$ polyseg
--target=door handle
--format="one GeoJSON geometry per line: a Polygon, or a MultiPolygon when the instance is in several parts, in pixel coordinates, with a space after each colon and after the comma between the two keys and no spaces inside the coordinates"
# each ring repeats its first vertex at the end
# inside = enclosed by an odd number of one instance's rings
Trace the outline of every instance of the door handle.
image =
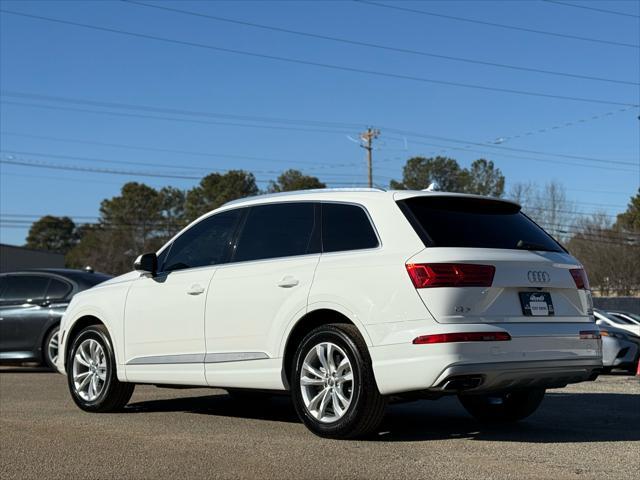
{"type": "Polygon", "coordinates": [[[197,295],[202,294],[205,290],[205,288],[198,284],[192,284],[188,291],[187,289],[187,294],[192,295],[197,295]]]}
{"type": "Polygon", "coordinates": [[[285,276],[279,281],[277,285],[282,288],[289,288],[297,286],[299,282],[295,277],[291,276],[285,276]]]}

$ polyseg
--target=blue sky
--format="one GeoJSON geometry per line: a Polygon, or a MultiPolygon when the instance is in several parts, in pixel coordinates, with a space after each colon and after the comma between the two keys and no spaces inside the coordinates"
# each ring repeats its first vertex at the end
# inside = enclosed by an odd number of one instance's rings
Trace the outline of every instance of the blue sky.
{"type": "MultiPolygon", "coordinates": [[[[480,156],[494,161],[507,177],[507,188],[517,182],[560,181],[582,212],[606,211],[610,215],[621,212],[640,184],[640,111],[640,49],[628,45],[640,45],[640,1],[566,1],[570,4],[627,13],[622,15],[542,1],[379,1],[385,5],[617,43],[604,43],[515,30],[350,1],[161,1],[153,4],[245,22],[421,52],[620,81],[632,84],[536,73],[340,43],[114,1],[1,1],[6,10],[191,43],[381,73],[377,75],[258,57],[113,33],[4,13],[0,17],[1,160],[6,161],[194,177],[210,171],[240,168],[254,171],[262,187],[286,168],[296,168],[319,177],[331,186],[362,185],[366,180],[365,153],[352,139],[369,124],[383,130],[374,153],[374,182],[385,187],[391,178],[399,179],[406,159],[414,155],[447,154],[466,166],[480,156]],[[594,100],[580,101],[518,94],[432,83],[426,79],[594,100]],[[84,103],[100,102],[153,107],[147,110],[84,103]],[[390,77],[385,74],[416,77],[423,80],[390,77]]],[[[198,180],[109,174],[41,168],[4,163],[0,165],[0,242],[22,245],[29,226],[25,221],[46,214],[71,216],[80,221],[96,221],[100,200],[116,195],[124,181],[138,180],[156,187],[167,185],[188,189],[198,180]]]]}

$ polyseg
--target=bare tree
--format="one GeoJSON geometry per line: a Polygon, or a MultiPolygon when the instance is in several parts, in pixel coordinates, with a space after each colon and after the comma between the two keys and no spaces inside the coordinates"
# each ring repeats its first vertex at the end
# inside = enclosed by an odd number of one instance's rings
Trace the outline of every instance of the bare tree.
{"type": "Polygon", "coordinates": [[[524,183],[517,183],[512,186],[510,193],[510,198],[522,205],[522,211],[560,241],[565,242],[569,240],[575,230],[575,219],[578,213],[574,203],[567,199],[566,193],[562,184],[552,181],[541,187],[532,182],[524,183]]]}
{"type": "Polygon", "coordinates": [[[637,265],[637,260],[640,256],[640,243],[637,238],[613,226],[608,216],[604,213],[597,213],[589,217],[583,218],[577,222],[576,233],[567,244],[568,249],[584,265],[595,293],[605,296],[614,295],[633,295],[637,290],[640,283],[640,270],[637,265]]]}

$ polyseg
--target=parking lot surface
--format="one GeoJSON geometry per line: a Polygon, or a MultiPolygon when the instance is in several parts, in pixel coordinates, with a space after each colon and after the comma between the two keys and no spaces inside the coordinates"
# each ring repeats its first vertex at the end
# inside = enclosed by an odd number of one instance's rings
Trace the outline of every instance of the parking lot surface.
{"type": "Polygon", "coordinates": [[[203,389],[171,390],[139,385],[126,411],[118,414],[90,414],[80,411],[69,397],[64,376],[35,369],[2,367],[0,371],[0,479],[20,478],[281,478],[547,478],[636,478],[640,469],[640,385],[637,377],[615,375],[548,393],[539,411],[521,424],[498,427],[481,425],[466,414],[455,398],[392,405],[380,432],[375,438],[362,441],[333,441],[315,437],[298,421],[287,397],[275,397],[265,401],[238,403],[221,390],[203,389]]]}

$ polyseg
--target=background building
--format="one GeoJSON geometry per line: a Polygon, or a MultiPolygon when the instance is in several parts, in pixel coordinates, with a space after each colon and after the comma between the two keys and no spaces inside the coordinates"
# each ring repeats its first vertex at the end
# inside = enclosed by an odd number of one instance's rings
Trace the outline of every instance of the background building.
{"type": "Polygon", "coordinates": [[[63,268],[65,265],[65,257],[63,254],[46,251],[30,249],[22,247],[3,244],[0,244],[0,273],[24,269],[37,268],[63,268]]]}

